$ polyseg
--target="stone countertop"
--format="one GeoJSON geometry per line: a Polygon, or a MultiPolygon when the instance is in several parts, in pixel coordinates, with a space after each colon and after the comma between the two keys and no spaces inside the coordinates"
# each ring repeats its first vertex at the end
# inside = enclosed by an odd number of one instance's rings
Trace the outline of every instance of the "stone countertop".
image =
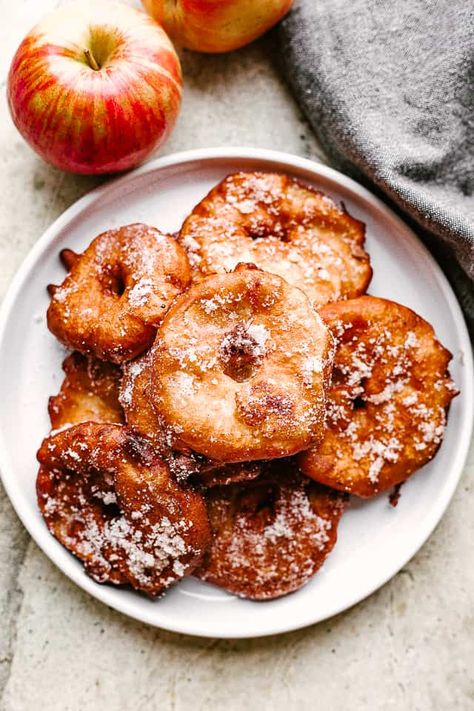
{"type": "MultiPolygon", "coordinates": [[[[50,711],[206,710],[277,709],[381,710],[446,711],[474,709],[473,656],[474,523],[472,519],[474,459],[474,450],[451,505],[435,533],[414,559],[383,588],[351,610],[321,624],[276,637],[243,641],[200,639],[160,631],[128,619],[89,597],[62,575],[27,536],[0,486],[0,711],[29,711],[40,708],[50,711]]],[[[321,150],[272,64],[267,40],[230,55],[212,57],[184,53],[185,95],[180,121],[160,155],[196,147],[242,145],[268,147],[324,160],[321,150]]],[[[0,110],[1,211],[0,232],[0,294],[4,293],[17,267],[40,234],[64,209],[101,181],[62,173],[41,162],[17,134],[8,116],[4,91],[9,62],[20,39],[40,16],[60,3],[56,0],[0,0],[0,60],[2,88],[0,110]]]]}

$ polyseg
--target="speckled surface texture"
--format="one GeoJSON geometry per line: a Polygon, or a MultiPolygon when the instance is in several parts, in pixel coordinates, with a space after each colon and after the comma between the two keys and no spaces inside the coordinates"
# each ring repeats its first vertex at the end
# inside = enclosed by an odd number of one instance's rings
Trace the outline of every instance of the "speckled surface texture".
{"type": "MultiPolygon", "coordinates": [[[[92,599],[66,579],[30,541],[0,488],[0,711],[29,711],[40,708],[50,711],[110,711],[175,710],[292,709],[445,711],[474,709],[473,653],[474,530],[472,485],[474,460],[472,456],[451,506],[433,536],[409,565],[382,589],[355,608],[327,622],[279,637],[246,641],[201,640],[160,631],[129,620],[92,599]]],[[[227,57],[184,56],[186,87],[182,116],[173,136],[160,154],[191,148],[215,145],[249,145],[275,148],[311,157],[321,157],[321,151],[270,61],[268,44],[263,42],[227,57]]],[[[4,91],[8,63],[18,42],[36,19],[57,4],[56,0],[0,0],[1,117],[0,122],[0,290],[2,294],[31,245],[56,216],[99,181],[65,175],[41,163],[19,137],[7,115],[4,91]]]]}

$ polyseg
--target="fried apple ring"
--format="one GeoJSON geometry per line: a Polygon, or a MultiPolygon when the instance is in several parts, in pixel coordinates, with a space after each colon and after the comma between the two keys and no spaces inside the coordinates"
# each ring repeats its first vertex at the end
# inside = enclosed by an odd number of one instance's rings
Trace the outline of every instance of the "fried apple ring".
{"type": "Polygon", "coordinates": [[[305,449],[321,435],[325,412],[325,385],[332,341],[326,328],[302,291],[289,285],[280,277],[263,272],[249,265],[239,265],[233,273],[213,275],[201,281],[176,300],[159,329],[154,347],[150,394],[153,405],[166,426],[174,448],[181,450],[190,449],[216,461],[229,462],[260,460],[287,456],[305,449]]]}
{"type": "Polygon", "coordinates": [[[123,426],[91,423],[82,423],[44,439],[38,454],[40,466],[37,482],[37,492],[39,508],[50,531],[67,549],[83,562],[86,572],[97,582],[129,585],[152,596],[158,595],[185,575],[191,573],[201,560],[210,538],[209,527],[204,500],[200,494],[173,481],[167,466],[156,454],[148,442],[123,426]]]}
{"type": "Polygon", "coordinates": [[[59,429],[86,421],[110,423],[123,423],[125,418],[118,398],[121,379],[121,370],[117,365],[82,355],[77,352],[72,352],[64,361],[62,367],[65,373],[65,377],[58,394],[49,398],[48,410],[53,430],[59,429]]]}
{"type": "Polygon", "coordinates": [[[215,187],[194,209],[183,225],[179,238],[187,251],[197,279],[212,273],[230,271],[240,262],[253,263],[263,270],[280,276],[289,283],[302,289],[315,305],[355,297],[365,292],[372,276],[369,257],[363,248],[366,227],[333,202],[329,197],[286,175],[266,173],[239,173],[229,176],[215,187]]]}
{"type": "Polygon", "coordinates": [[[185,251],[171,236],[163,234],[156,229],[142,224],[134,224],[105,232],[95,238],[82,255],[77,256],[69,250],[63,254],[63,261],[70,266],[70,272],[60,287],[49,287],[52,297],[47,316],[49,330],[67,347],[109,361],[119,363],[132,359],[151,345],[158,326],[174,298],[188,286],[190,279],[190,267],[185,251]]]}
{"type": "Polygon", "coordinates": [[[437,341],[432,326],[408,308],[387,300],[364,295],[358,299],[328,305],[319,312],[331,330],[337,342],[332,384],[328,394],[328,417],[326,433],[321,443],[298,456],[299,466],[304,473],[322,484],[363,497],[373,496],[404,481],[434,456],[442,440],[449,403],[457,391],[446,370],[452,355],[437,341]]]}
{"type": "Polygon", "coordinates": [[[214,462],[190,450],[182,452],[173,451],[167,443],[165,430],[150,402],[149,391],[152,360],[152,350],[123,366],[123,377],[120,392],[120,401],[124,409],[127,425],[148,438],[163,455],[167,461],[174,476],[180,481],[191,479],[205,488],[250,480],[261,474],[260,462],[229,464],[225,465],[219,462],[214,462]]]}
{"type": "Polygon", "coordinates": [[[244,484],[212,488],[207,494],[208,511],[212,532],[212,542],[201,565],[193,574],[199,578],[223,588],[239,596],[256,600],[265,600],[279,597],[299,589],[317,572],[336,543],[338,523],[345,507],[345,496],[315,484],[309,480],[279,463],[273,469],[254,481],[244,484]]]}

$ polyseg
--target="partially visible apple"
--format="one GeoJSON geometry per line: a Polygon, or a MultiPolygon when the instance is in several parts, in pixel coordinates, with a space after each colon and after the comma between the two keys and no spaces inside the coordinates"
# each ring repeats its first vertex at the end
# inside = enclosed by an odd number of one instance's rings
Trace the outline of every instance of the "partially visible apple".
{"type": "Polygon", "coordinates": [[[97,0],[83,1],[62,7],[44,19],[26,36],[14,56],[8,79],[8,100],[14,123],[23,136],[46,161],[64,170],[86,174],[95,174],[122,171],[138,164],[168,136],[178,115],[181,99],[182,80],[179,60],[169,39],[161,27],[144,13],[125,5],[97,0]]]}
{"type": "Polygon", "coordinates": [[[280,20],[289,10],[294,0],[142,0],[144,6],[155,19],[162,24],[171,37],[184,47],[201,52],[216,53],[230,51],[246,45],[264,33],[280,20]]]}

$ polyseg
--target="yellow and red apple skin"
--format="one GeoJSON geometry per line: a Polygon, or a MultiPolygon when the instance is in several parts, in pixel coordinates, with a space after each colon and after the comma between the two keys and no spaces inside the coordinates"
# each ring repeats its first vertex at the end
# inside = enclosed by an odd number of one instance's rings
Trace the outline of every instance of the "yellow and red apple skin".
{"type": "Polygon", "coordinates": [[[14,56],[8,79],[8,101],[14,123],[23,136],[44,160],[63,170],[85,174],[97,174],[123,171],[137,165],[166,139],[176,120],[181,102],[182,78],[179,60],[166,33],[154,20],[142,12],[121,4],[86,0],[59,9],[40,23],[26,36],[14,56]],[[100,68],[93,69],[84,53],[90,51],[100,68]]]}
{"type": "Polygon", "coordinates": [[[294,0],[141,0],[144,6],[154,19],[161,23],[173,40],[186,48],[202,52],[217,53],[235,50],[251,42],[275,25],[291,8],[294,0]]]}

